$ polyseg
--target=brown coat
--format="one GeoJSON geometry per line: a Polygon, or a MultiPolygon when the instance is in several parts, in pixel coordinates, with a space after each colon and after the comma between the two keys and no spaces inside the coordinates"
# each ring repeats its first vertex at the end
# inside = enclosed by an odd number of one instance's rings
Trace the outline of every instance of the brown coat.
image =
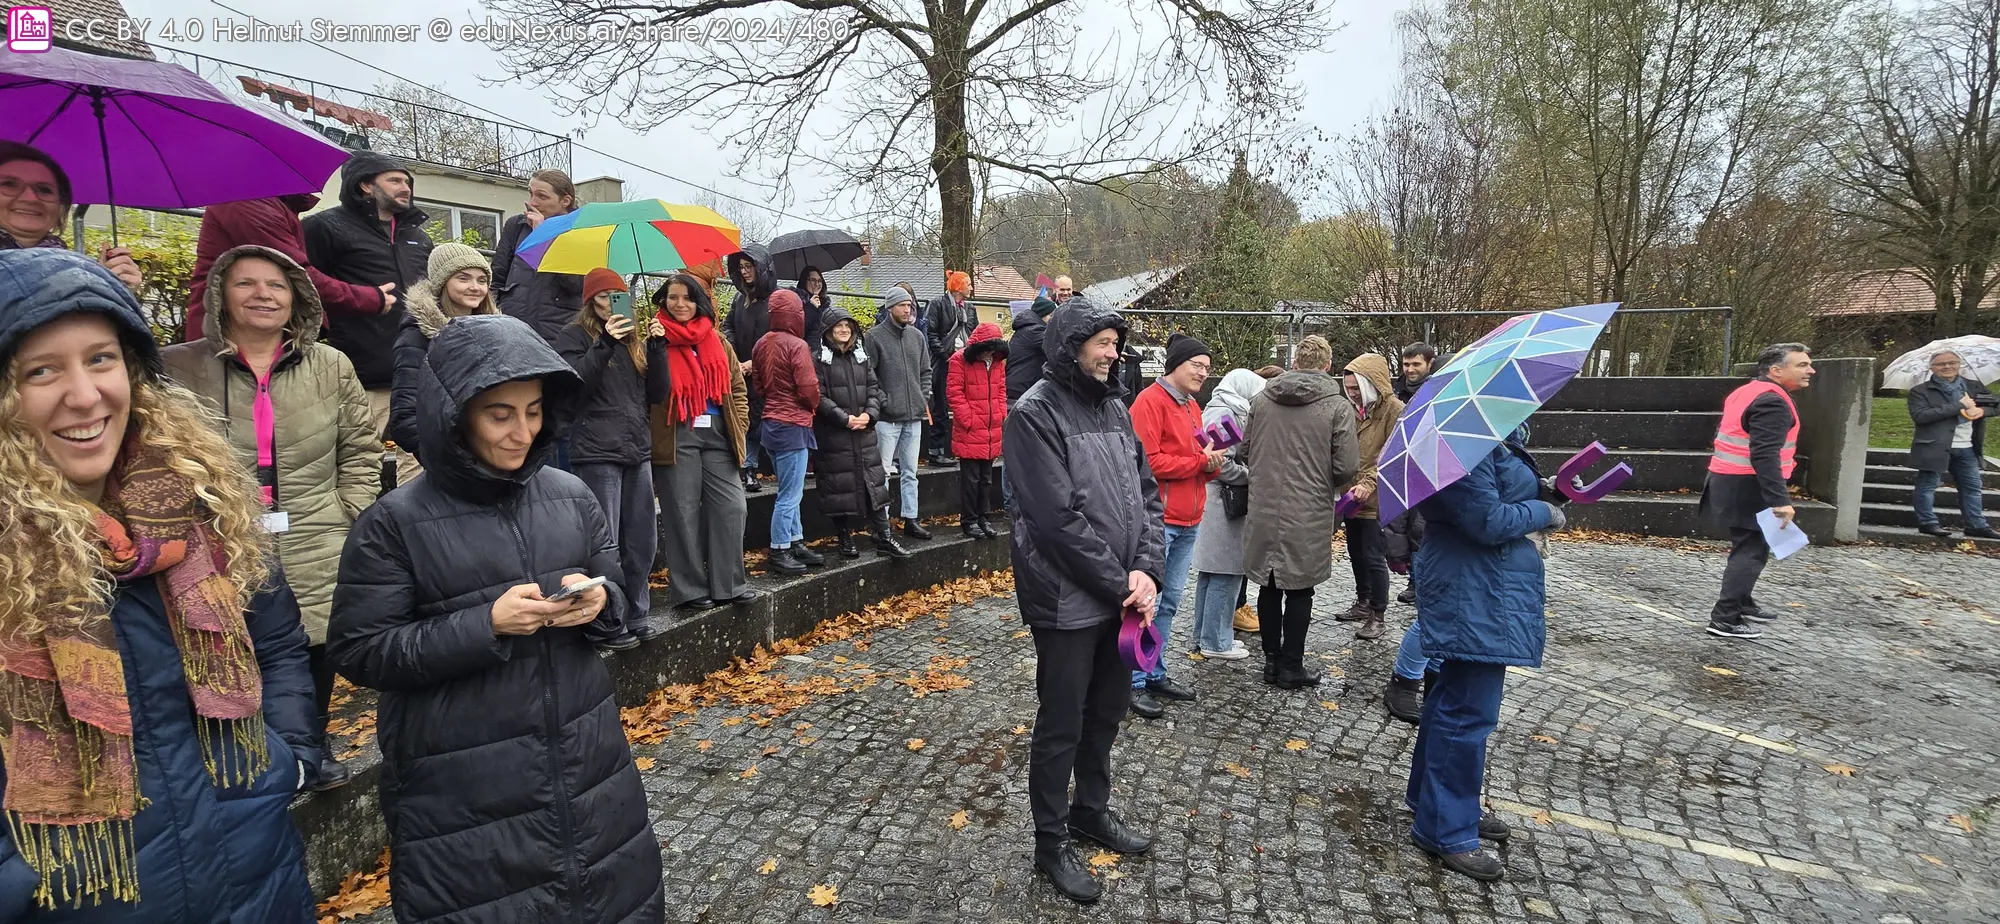
{"type": "MultiPolygon", "coordinates": [[[[1351,481],[1342,488],[1343,492],[1365,484],[1374,490],[1376,486],[1378,458],[1405,406],[1395,393],[1388,363],[1380,354],[1364,353],[1346,366],[1344,370],[1364,378],[1371,384],[1377,396],[1376,403],[1367,409],[1365,419],[1360,422],[1357,433],[1359,470],[1351,481]]],[[[1353,515],[1361,519],[1377,519],[1379,509],[1379,491],[1374,491],[1353,515]]]]}
{"type": "MultiPolygon", "coordinates": [[[[734,451],[737,464],[741,466],[746,450],[746,436],[749,425],[749,403],[746,384],[737,355],[727,338],[719,337],[730,372],[730,391],[724,404],[723,425],[734,451]]],[[[675,464],[677,444],[676,427],[668,423],[667,405],[662,403],[649,406],[649,423],[652,446],[652,464],[656,466],[669,466],[675,464]]]]}
{"type": "Polygon", "coordinates": [[[1339,379],[1324,372],[1293,371],[1275,378],[1254,400],[1243,447],[1250,478],[1250,503],[1244,553],[1245,572],[1251,581],[1285,590],[1307,589],[1329,580],[1332,574],[1332,539],[1337,523],[1333,512],[1343,486],[1352,480],[1358,468],[1354,413],[1339,379]]]}

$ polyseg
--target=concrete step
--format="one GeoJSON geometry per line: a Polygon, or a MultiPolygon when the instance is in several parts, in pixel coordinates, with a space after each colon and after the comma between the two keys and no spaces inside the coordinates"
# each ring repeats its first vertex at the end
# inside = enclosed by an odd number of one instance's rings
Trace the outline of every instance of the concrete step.
{"type": "Polygon", "coordinates": [[[1725,377],[1579,377],[1571,381],[1544,406],[1546,410],[1678,411],[1719,412],[1728,394],[1743,383],[1741,379],[1725,377]]]}
{"type": "Polygon", "coordinates": [[[1869,485],[1890,485],[1909,486],[1915,483],[1916,470],[1898,464],[1890,465],[1871,464],[1865,467],[1864,481],[1869,485]]]}
{"type": "Polygon", "coordinates": [[[1599,440],[1609,449],[1701,451],[1711,449],[1720,419],[1720,412],[1668,411],[1616,411],[1542,410],[1530,418],[1532,443],[1547,446],[1583,446],[1599,440]]]}
{"type": "Polygon", "coordinates": [[[1869,448],[1867,455],[1866,463],[1870,466],[1894,466],[1907,467],[1907,449],[1893,449],[1869,448]]]}
{"type": "MultiPolygon", "coordinates": [[[[1727,531],[1712,527],[1699,516],[1699,494],[1657,494],[1621,492],[1594,504],[1570,504],[1564,508],[1571,527],[1661,537],[1727,538],[1727,531]]],[[[1815,501],[1794,501],[1799,525],[1817,541],[1830,542],[1837,510],[1830,505],[1815,501]]]]}
{"type": "MultiPolygon", "coordinates": [[[[1864,486],[1863,502],[1907,507],[1913,504],[1915,489],[1914,485],[1896,485],[1868,484],[1864,486]]],[[[1960,503],[1957,489],[1947,481],[1936,489],[1934,502],[1937,507],[1956,510],[1960,503]]],[[[2000,512],[2000,488],[1988,487],[1982,493],[1984,509],[2000,512]]]]}
{"type": "Polygon", "coordinates": [[[1923,535],[1911,529],[1864,524],[1859,529],[1860,540],[1895,546],[1933,550],[1958,549],[1968,542],[1974,549],[1990,552],[2000,552],[2000,540],[1969,538],[1959,535],[1949,540],[1923,535]]]}
{"type": "MultiPolygon", "coordinates": [[[[1863,524],[1914,529],[1918,525],[1915,512],[1911,505],[1865,502],[1860,507],[1860,519],[1863,524]]],[[[1941,525],[1950,529],[1962,529],[1962,520],[1955,501],[1950,505],[1940,502],[1934,507],[1941,525]]],[[[2000,513],[2000,509],[1990,504],[1985,509],[1991,513],[2000,513]]]]}
{"type": "MultiPolygon", "coordinates": [[[[1621,461],[1630,465],[1634,473],[1619,490],[1670,493],[1683,488],[1698,492],[1703,483],[1710,452],[1689,450],[1614,450],[1606,458],[1594,465],[1586,476],[1586,480],[1607,470],[1609,466],[1621,461]]],[[[1559,466],[1581,450],[1581,446],[1545,448],[1537,445],[1530,449],[1544,475],[1553,475],[1559,466]]],[[[1538,442],[1540,435],[1538,430],[1535,435],[1538,442]]]]}
{"type": "MultiPolygon", "coordinates": [[[[900,562],[868,553],[850,562],[828,551],[828,566],[794,578],[777,575],[752,576],[750,585],[764,595],[749,605],[722,607],[688,615],[671,609],[662,591],[655,591],[651,621],[668,631],[640,647],[604,656],[622,706],[640,705],[651,691],[674,683],[693,682],[772,641],[802,634],[818,623],[894,595],[985,571],[1010,568],[1010,542],[960,539],[955,532],[928,542],[908,542],[913,557],[900,562]]],[[[316,898],[330,895],[350,871],[372,869],[388,838],[379,800],[380,752],[373,742],[359,756],[346,762],[354,774],[347,786],[326,792],[301,794],[292,804],[291,814],[304,839],[309,880],[316,898]]],[[[344,717],[374,711],[375,693],[361,689],[337,712],[344,717]]]]}

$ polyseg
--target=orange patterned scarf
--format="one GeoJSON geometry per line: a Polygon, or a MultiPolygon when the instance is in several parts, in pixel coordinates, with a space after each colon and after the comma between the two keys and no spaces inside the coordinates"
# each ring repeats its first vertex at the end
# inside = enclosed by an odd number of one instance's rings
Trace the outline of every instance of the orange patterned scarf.
{"type": "MultiPolygon", "coordinates": [[[[63,612],[43,618],[48,628],[35,638],[0,632],[0,746],[6,769],[4,808],[15,846],[41,879],[36,898],[42,906],[138,900],[138,875],[131,820],[147,803],[138,790],[126,678],[108,602],[81,588],[63,612]]],[[[96,516],[103,567],[118,582],[153,577],[163,598],[196,715],[196,729],[211,780],[217,786],[247,785],[269,766],[261,708],[261,676],[221,543],[190,479],[170,470],[166,453],[144,447],[134,436],[122,452],[96,516]]],[[[0,611],[0,628],[24,621],[0,611]]]]}

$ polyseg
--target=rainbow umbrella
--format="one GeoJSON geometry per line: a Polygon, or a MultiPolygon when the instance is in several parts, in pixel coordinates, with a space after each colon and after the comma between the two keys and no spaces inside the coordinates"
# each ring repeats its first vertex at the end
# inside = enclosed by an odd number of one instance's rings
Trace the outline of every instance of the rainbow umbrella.
{"type": "Polygon", "coordinates": [[[1417,391],[1397,421],[1378,459],[1381,520],[1387,522],[1459,479],[1578,373],[1591,347],[1620,305],[1610,303],[1529,313],[1512,317],[1453,357],[1417,391]]]}
{"type": "Polygon", "coordinates": [[[740,229],[708,207],[649,200],[587,204],[572,212],[544,220],[517,248],[517,254],[538,271],[581,275],[605,266],[623,275],[675,272],[740,250],[740,229]]]}

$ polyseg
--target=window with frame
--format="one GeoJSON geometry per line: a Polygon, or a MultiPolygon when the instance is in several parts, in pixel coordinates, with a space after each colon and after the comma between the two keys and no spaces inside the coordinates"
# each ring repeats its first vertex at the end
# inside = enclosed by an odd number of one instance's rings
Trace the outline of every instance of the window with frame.
{"type": "Polygon", "coordinates": [[[430,220],[424,229],[434,242],[458,241],[480,249],[493,249],[497,243],[503,216],[497,211],[418,200],[414,204],[426,213],[430,220]]]}

